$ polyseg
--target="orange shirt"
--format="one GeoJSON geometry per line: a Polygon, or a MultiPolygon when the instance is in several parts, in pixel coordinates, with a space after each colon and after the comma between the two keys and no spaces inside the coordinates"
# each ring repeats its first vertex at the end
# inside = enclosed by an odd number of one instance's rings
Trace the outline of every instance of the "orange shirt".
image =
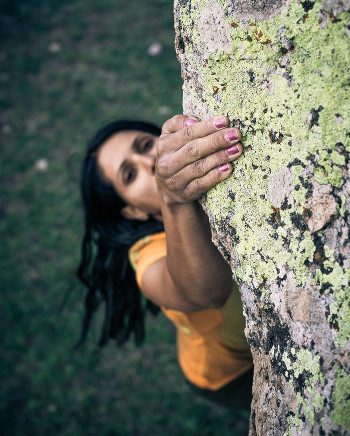
{"type": "MultiPolygon", "coordinates": [[[[230,296],[224,306],[219,309],[210,309],[188,313],[167,309],[163,307],[161,308],[164,313],[175,325],[177,329],[177,337],[178,359],[183,372],[190,382],[203,389],[217,390],[244,373],[253,367],[252,358],[244,333],[245,322],[240,294],[237,285],[233,282],[233,288],[230,296]]],[[[136,279],[141,291],[143,275],[149,266],[167,254],[166,239],[165,232],[147,236],[136,242],[129,250],[129,259],[136,273],[136,279]]]]}

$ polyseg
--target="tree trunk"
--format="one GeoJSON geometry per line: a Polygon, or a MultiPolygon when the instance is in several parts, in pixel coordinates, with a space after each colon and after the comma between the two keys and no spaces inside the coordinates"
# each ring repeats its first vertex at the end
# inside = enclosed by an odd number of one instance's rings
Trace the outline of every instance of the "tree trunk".
{"type": "Polygon", "coordinates": [[[240,285],[247,325],[246,334],[253,353],[255,369],[250,435],[350,435],[350,370],[349,366],[350,336],[350,276],[349,272],[350,182],[349,178],[350,126],[350,27],[350,0],[299,1],[295,0],[176,0],[175,7],[176,50],[181,63],[184,82],[184,113],[203,119],[215,114],[228,114],[234,125],[240,128],[244,136],[245,155],[235,163],[233,175],[206,195],[202,203],[210,218],[214,241],[232,267],[234,278],[240,285]]]}

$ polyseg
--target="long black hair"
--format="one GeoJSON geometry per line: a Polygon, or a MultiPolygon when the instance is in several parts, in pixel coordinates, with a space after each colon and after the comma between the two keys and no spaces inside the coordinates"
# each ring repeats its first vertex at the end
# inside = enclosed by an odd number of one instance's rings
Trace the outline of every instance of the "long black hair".
{"type": "Polygon", "coordinates": [[[158,308],[148,301],[143,305],[141,295],[137,285],[134,273],[128,259],[128,251],[132,244],[144,236],[165,230],[163,224],[152,218],[146,221],[130,220],[121,216],[121,210],[126,204],[117,194],[112,185],[103,180],[97,162],[97,152],[107,139],[119,132],[125,130],[135,130],[149,133],[160,136],[160,129],[155,125],[139,121],[115,121],[100,129],[89,142],[87,151],[82,167],[81,190],[85,215],[85,232],[82,244],[82,258],[77,273],[78,277],[88,289],[85,301],[85,314],[83,319],[81,336],[78,342],[77,347],[85,340],[94,312],[102,301],[105,305],[105,313],[99,345],[105,345],[111,337],[116,340],[117,345],[122,345],[133,332],[136,345],[142,343],[144,339],[144,315],[147,309],[156,312],[158,308]]]}

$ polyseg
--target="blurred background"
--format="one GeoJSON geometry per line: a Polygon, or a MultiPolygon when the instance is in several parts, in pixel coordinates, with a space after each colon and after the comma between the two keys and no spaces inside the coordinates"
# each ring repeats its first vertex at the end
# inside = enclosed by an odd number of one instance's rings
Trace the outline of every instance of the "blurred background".
{"type": "Polygon", "coordinates": [[[247,414],[223,409],[195,396],[188,388],[177,362],[174,327],[161,315],[148,317],[146,343],[138,349],[131,343],[119,349],[112,343],[102,349],[96,346],[100,330],[98,316],[86,344],[76,351],[71,349],[79,336],[85,290],[74,275],[79,261],[83,222],[79,190],[79,173],[88,138],[102,125],[120,117],[153,121],[160,125],[174,114],[182,112],[181,72],[174,50],[173,9],[171,0],[83,0],[0,0],[0,82],[1,194],[0,217],[1,233],[1,376],[0,397],[1,435],[103,435],[243,435],[247,433],[247,414]]]}

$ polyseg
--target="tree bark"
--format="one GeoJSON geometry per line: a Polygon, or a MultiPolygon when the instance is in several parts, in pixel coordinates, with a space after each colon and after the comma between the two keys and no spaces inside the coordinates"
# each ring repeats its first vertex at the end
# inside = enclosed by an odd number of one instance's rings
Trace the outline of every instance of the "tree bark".
{"type": "Polygon", "coordinates": [[[176,0],[175,5],[176,50],[183,69],[184,113],[203,119],[215,114],[228,114],[233,124],[240,128],[244,136],[245,155],[235,163],[232,176],[212,190],[201,201],[210,218],[214,241],[232,267],[233,276],[240,286],[246,320],[246,335],[253,354],[255,368],[250,435],[350,435],[350,275],[349,271],[350,183],[349,177],[350,127],[350,25],[350,0],[299,1],[295,0],[176,0]]]}

